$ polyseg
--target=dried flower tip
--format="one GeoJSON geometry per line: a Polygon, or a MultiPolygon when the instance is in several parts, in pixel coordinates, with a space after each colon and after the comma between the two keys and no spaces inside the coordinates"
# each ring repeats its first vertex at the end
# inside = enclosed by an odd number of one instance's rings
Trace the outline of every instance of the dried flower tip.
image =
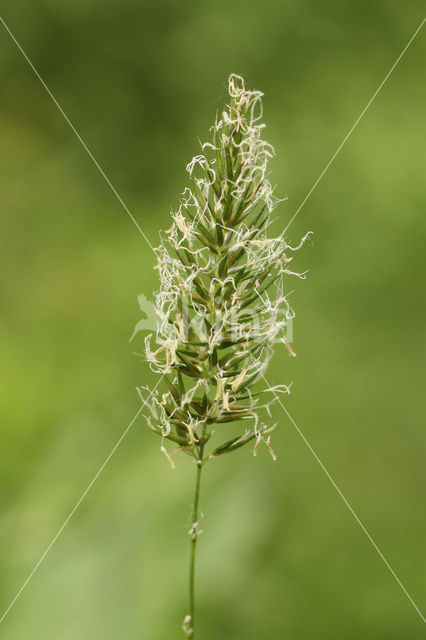
{"type": "Polygon", "coordinates": [[[287,340],[282,338],[281,340],[285,346],[288,352],[291,357],[296,357],[297,354],[296,354],[287,340]]]}
{"type": "Polygon", "coordinates": [[[186,615],[183,622],[182,628],[185,634],[188,638],[192,638],[193,636],[193,630],[189,625],[191,621],[191,615],[186,615]]]}
{"type": "Polygon", "coordinates": [[[203,532],[199,527],[198,522],[194,522],[192,526],[188,533],[193,541],[195,541],[203,532]]]}
{"type": "Polygon", "coordinates": [[[193,428],[192,419],[187,422],[182,423],[185,428],[187,429],[190,442],[194,444],[195,444],[199,441],[198,440],[195,436],[193,428]]]}
{"type": "Polygon", "coordinates": [[[247,376],[246,375],[247,370],[245,366],[241,372],[234,380],[231,386],[232,391],[236,391],[241,385],[243,383],[247,376]]]}
{"type": "Polygon", "coordinates": [[[277,457],[270,443],[271,436],[268,436],[268,437],[265,442],[265,444],[273,460],[276,461],[277,459],[277,457]]]}
{"type": "Polygon", "coordinates": [[[173,469],[175,469],[175,464],[173,460],[163,445],[160,448],[161,452],[162,452],[173,469]]]}
{"type": "Polygon", "coordinates": [[[256,457],[257,455],[257,451],[261,441],[262,441],[262,435],[259,433],[256,439],[255,446],[254,444],[253,451],[253,456],[256,457]]]}

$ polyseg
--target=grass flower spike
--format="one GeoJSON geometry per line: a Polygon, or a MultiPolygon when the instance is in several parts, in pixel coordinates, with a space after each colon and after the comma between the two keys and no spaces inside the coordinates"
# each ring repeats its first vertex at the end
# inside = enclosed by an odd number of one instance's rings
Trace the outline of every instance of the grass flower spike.
{"type": "Polygon", "coordinates": [[[291,385],[279,385],[273,388],[257,389],[272,356],[274,343],[284,342],[290,355],[295,355],[287,341],[286,329],[294,314],[288,302],[284,288],[288,276],[306,277],[289,269],[292,253],[302,245],[308,233],[297,247],[288,246],[283,235],[274,238],[267,235],[272,213],[279,202],[267,177],[268,163],[275,153],[273,147],[262,138],[262,92],[246,90],[242,77],[231,75],[229,79],[229,103],[213,126],[211,141],[201,144],[201,153],[195,156],[187,166],[190,185],[183,192],[178,210],[172,214],[172,226],[162,236],[157,252],[160,286],[155,299],[157,331],[146,338],[145,351],[150,367],[164,377],[164,392],[154,392],[148,424],[161,438],[161,450],[173,467],[175,453],[181,451],[192,457],[196,465],[196,486],[191,530],[190,607],[182,627],[188,638],[194,638],[194,571],[196,542],[200,533],[198,502],[201,472],[204,465],[218,456],[232,452],[251,442],[253,455],[264,445],[275,460],[271,442],[272,425],[264,421],[278,393],[289,393],[291,385]],[[226,426],[237,421],[243,424],[240,435],[229,439],[226,426]],[[210,442],[213,434],[223,440],[213,446],[210,442]],[[166,448],[167,441],[172,442],[175,449],[166,448]]]}

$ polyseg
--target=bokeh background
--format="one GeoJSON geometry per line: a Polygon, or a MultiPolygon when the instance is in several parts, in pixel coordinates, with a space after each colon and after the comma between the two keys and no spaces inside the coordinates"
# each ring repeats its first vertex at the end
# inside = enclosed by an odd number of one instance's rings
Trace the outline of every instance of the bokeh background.
{"type": "MultiPolygon", "coordinates": [[[[289,200],[278,209],[277,231],[286,224],[420,22],[425,12],[421,2],[349,1],[178,2],[3,0],[1,13],[154,246],[186,184],[185,165],[196,152],[225,96],[229,72],[244,74],[248,86],[264,90],[267,136],[277,149],[271,176],[289,200]]],[[[153,254],[81,146],[6,31],[0,25],[0,272],[1,290],[0,609],[6,607],[138,409],[135,386],[155,380],[135,351],[141,350],[142,336],[128,344],[134,326],[141,317],[136,294],[151,296],[156,286],[153,254]]],[[[294,360],[279,348],[268,375],[271,383],[295,382],[286,406],[421,609],[426,603],[425,422],[425,360],[426,104],[424,28],[288,231],[293,242],[309,229],[314,231],[313,241],[297,254],[297,268],[311,270],[306,282],[294,281],[294,360]]],[[[276,463],[264,452],[255,459],[244,449],[207,467],[202,488],[203,531],[198,556],[199,636],[202,640],[275,638],[392,640],[424,638],[423,623],[279,406],[274,410],[276,463]]],[[[173,472],[159,452],[159,441],[139,418],[1,626],[0,635],[8,640],[165,639],[182,637],[179,627],[187,609],[188,530],[194,468],[183,455],[173,472]]]]}

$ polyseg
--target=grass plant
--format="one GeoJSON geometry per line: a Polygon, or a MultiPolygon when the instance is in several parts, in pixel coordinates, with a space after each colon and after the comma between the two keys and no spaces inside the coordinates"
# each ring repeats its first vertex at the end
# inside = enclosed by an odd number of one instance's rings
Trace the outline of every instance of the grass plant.
{"type": "Polygon", "coordinates": [[[153,393],[148,422],[152,430],[161,437],[161,450],[173,468],[177,452],[182,452],[194,459],[196,479],[190,533],[189,610],[182,627],[187,638],[194,638],[195,618],[195,561],[199,534],[199,502],[201,477],[204,466],[219,456],[231,453],[251,443],[253,456],[264,445],[274,460],[276,456],[271,444],[270,407],[279,394],[290,394],[290,385],[257,388],[272,356],[274,343],[283,342],[290,355],[294,355],[286,331],[294,315],[285,288],[287,276],[306,277],[291,270],[292,254],[306,241],[308,233],[297,246],[290,246],[282,235],[272,238],[268,234],[272,214],[279,201],[268,178],[268,164],[274,153],[273,147],[263,139],[262,93],[246,89],[241,76],[231,75],[228,82],[229,102],[211,128],[211,140],[201,145],[201,153],[195,156],[187,166],[190,184],[183,192],[178,210],[172,214],[172,225],[161,237],[161,245],[156,249],[160,287],[155,297],[157,330],[145,339],[145,356],[151,368],[163,377],[164,389],[153,393]],[[228,438],[229,424],[238,421],[243,425],[240,435],[228,438]],[[216,433],[223,441],[212,446],[212,436],[216,433]]]}

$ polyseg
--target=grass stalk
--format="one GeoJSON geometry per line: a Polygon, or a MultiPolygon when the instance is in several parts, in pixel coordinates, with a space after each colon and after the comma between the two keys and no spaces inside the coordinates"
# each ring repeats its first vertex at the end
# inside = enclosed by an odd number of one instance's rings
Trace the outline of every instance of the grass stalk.
{"type": "Polygon", "coordinates": [[[189,613],[190,619],[188,622],[190,626],[187,631],[188,638],[194,638],[195,618],[195,576],[196,556],[197,542],[200,532],[198,523],[199,515],[199,509],[200,487],[203,464],[203,445],[200,448],[200,454],[196,464],[196,476],[192,518],[192,524],[190,532],[191,538],[190,560],[189,581],[189,613]]]}

